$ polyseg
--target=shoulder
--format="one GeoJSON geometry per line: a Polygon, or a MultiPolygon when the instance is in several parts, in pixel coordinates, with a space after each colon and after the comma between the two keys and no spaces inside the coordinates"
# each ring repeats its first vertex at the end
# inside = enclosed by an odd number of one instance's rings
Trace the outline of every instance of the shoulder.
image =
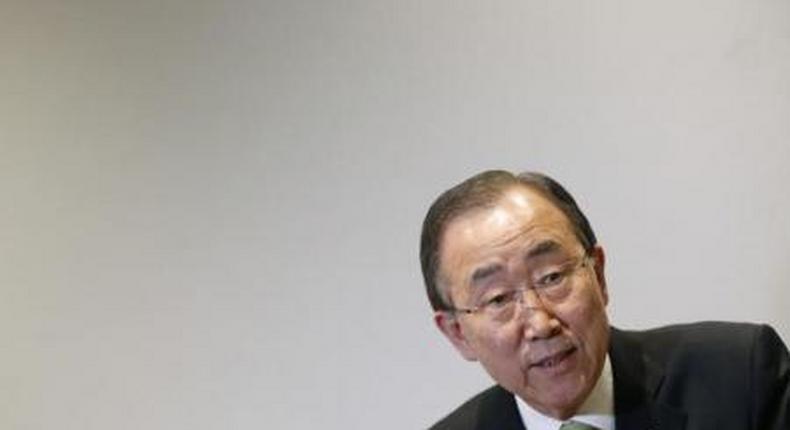
{"type": "Polygon", "coordinates": [[[766,337],[774,337],[778,339],[776,333],[770,326],[747,323],[741,323],[710,321],[693,323],[672,325],[641,331],[630,331],[613,329],[614,337],[637,342],[648,351],[661,355],[679,351],[726,352],[751,349],[757,341],[766,337]]]}
{"type": "Polygon", "coordinates": [[[725,383],[746,386],[750,384],[748,375],[753,375],[756,368],[762,367],[767,358],[777,361],[786,360],[787,348],[771,326],[746,323],[716,322],[709,321],[689,324],[672,325],[643,331],[625,331],[613,329],[612,342],[613,349],[625,345],[631,345],[627,351],[639,351],[645,366],[653,369],[662,368],[667,382],[674,381],[685,384],[700,383],[708,384],[725,383]]]}
{"type": "Polygon", "coordinates": [[[468,400],[431,427],[431,430],[459,430],[483,428],[505,428],[514,423],[521,423],[513,395],[500,386],[496,385],[485,390],[468,400]]]}
{"type": "Polygon", "coordinates": [[[612,350],[620,353],[612,364],[617,382],[617,371],[634,369],[636,361],[646,373],[625,373],[626,376],[637,374],[637,383],[649,389],[653,399],[680,407],[688,413],[688,419],[700,423],[724,417],[732,424],[731,428],[788,429],[790,422],[790,356],[786,347],[774,329],[766,325],[740,323],[705,322],[670,326],[644,331],[625,331],[612,329],[612,350]]]}

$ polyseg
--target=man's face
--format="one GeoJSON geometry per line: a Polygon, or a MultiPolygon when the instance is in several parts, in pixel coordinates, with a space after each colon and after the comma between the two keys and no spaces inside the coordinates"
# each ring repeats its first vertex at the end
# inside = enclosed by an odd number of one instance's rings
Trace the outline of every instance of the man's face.
{"type": "MultiPolygon", "coordinates": [[[[599,377],[608,347],[609,327],[605,309],[608,300],[604,277],[604,257],[602,248],[596,246],[591,263],[581,267],[568,277],[573,286],[570,293],[560,301],[550,305],[530,291],[524,298],[525,302],[510,321],[493,322],[480,312],[468,314],[437,311],[434,318],[438,326],[465,358],[479,361],[490,375],[501,385],[541,412],[562,419],[571,416],[586,398],[599,377]]],[[[536,268],[579,261],[585,254],[566,216],[547,199],[534,190],[521,186],[510,189],[493,207],[470,212],[454,220],[447,226],[440,244],[441,283],[455,308],[470,308],[490,285],[523,284],[536,268]]]]}

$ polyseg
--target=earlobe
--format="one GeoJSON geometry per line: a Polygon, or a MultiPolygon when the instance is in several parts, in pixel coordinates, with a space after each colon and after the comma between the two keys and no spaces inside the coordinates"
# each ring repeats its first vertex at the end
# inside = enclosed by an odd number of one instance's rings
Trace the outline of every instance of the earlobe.
{"type": "Polygon", "coordinates": [[[436,311],[434,314],[434,321],[439,329],[448,339],[460,354],[468,361],[477,361],[477,356],[468,339],[456,315],[447,311],[436,311]]]}

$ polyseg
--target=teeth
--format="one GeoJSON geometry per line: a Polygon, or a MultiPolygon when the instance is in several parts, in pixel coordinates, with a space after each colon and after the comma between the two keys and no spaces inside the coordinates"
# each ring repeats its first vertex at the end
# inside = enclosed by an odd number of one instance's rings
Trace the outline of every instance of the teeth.
{"type": "Polygon", "coordinates": [[[543,361],[538,365],[541,367],[548,368],[556,366],[565,356],[565,354],[560,354],[560,355],[548,358],[543,361]]]}

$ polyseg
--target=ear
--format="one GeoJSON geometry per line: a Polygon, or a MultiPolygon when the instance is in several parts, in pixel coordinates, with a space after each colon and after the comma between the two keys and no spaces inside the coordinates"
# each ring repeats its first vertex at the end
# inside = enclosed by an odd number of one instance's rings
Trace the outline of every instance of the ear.
{"type": "Polygon", "coordinates": [[[441,332],[445,335],[464,358],[469,361],[477,361],[477,355],[474,349],[470,343],[456,315],[448,311],[436,311],[434,314],[434,321],[441,332]]]}
{"type": "Polygon", "coordinates": [[[603,247],[599,245],[596,245],[593,250],[592,254],[595,263],[594,268],[596,276],[597,281],[599,285],[604,302],[604,304],[608,304],[608,292],[605,275],[605,253],[603,247]]]}

